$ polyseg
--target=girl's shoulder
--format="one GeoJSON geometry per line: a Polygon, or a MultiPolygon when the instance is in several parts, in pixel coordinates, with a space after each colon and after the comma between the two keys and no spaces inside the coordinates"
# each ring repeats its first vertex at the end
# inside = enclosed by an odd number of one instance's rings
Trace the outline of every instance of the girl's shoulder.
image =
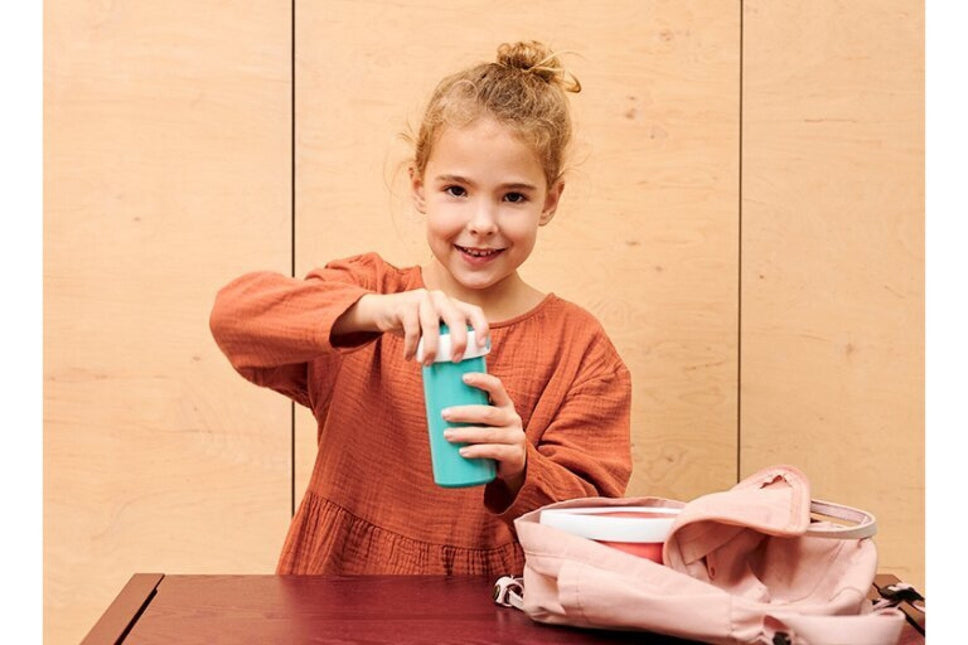
{"type": "Polygon", "coordinates": [[[615,350],[602,323],[592,312],[575,303],[560,297],[553,293],[548,293],[538,305],[528,312],[512,319],[495,323],[491,328],[498,329],[505,328],[507,333],[541,337],[545,343],[550,339],[556,339],[570,345],[586,347],[591,346],[598,346],[607,351],[615,350]]]}
{"type": "Polygon", "coordinates": [[[539,348],[555,361],[574,364],[580,372],[609,374],[626,370],[624,362],[601,322],[592,312],[550,292],[535,308],[519,317],[491,325],[492,329],[499,337],[499,342],[508,344],[512,349],[511,353],[527,353],[528,348],[539,348]]]}
{"type": "Polygon", "coordinates": [[[329,261],[324,267],[311,271],[308,277],[315,277],[325,279],[332,279],[355,283],[367,289],[384,293],[394,292],[416,288],[420,281],[420,270],[418,266],[400,268],[387,261],[375,251],[329,261]]]}

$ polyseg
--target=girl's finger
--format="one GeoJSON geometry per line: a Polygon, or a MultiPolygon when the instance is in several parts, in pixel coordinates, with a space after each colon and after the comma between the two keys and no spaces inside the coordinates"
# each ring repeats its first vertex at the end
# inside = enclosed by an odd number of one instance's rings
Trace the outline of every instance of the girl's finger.
{"type": "Polygon", "coordinates": [[[513,403],[506,391],[500,379],[492,374],[477,372],[469,372],[462,377],[466,384],[484,390],[489,394],[492,404],[500,408],[505,408],[509,407],[513,409],[513,403]]]}
{"type": "Polygon", "coordinates": [[[470,323],[475,332],[475,336],[478,347],[484,347],[489,337],[489,325],[483,311],[480,307],[466,303],[459,303],[460,308],[465,317],[466,321],[470,323]]]}
{"type": "Polygon", "coordinates": [[[458,307],[456,302],[440,291],[432,292],[432,297],[439,317],[448,326],[451,345],[451,358],[453,362],[458,362],[462,359],[467,343],[466,317],[458,307]]]}
{"type": "Polygon", "coordinates": [[[499,463],[499,470],[514,473],[519,472],[523,469],[526,462],[526,451],[510,444],[472,444],[459,448],[460,455],[468,459],[478,458],[493,459],[499,463]]]}
{"type": "Polygon", "coordinates": [[[419,302],[419,319],[423,341],[423,365],[431,365],[436,357],[439,345],[439,320],[433,300],[429,293],[424,293],[419,302]]]}
{"type": "Polygon", "coordinates": [[[454,423],[466,423],[490,427],[492,429],[510,424],[512,419],[505,409],[487,405],[471,405],[453,406],[442,411],[442,418],[446,421],[454,423]]]}
{"type": "Polygon", "coordinates": [[[409,308],[403,311],[400,316],[400,321],[404,338],[404,356],[405,360],[409,360],[415,356],[420,336],[420,327],[417,309],[409,308]]]}

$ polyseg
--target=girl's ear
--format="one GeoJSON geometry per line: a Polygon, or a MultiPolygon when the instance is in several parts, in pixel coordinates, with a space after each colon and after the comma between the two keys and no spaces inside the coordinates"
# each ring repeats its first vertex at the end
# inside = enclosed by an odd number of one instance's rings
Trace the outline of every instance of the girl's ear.
{"type": "Polygon", "coordinates": [[[564,181],[557,181],[549,190],[547,194],[542,212],[539,221],[539,226],[543,226],[550,222],[554,216],[559,203],[560,198],[564,188],[564,181]]]}
{"type": "Polygon", "coordinates": [[[409,173],[411,185],[411,194],[414,205],[418,212],[426,214],[426,204],[424,192],[425,188],[421,175],[412,165],[409,169],[409,173]]]}

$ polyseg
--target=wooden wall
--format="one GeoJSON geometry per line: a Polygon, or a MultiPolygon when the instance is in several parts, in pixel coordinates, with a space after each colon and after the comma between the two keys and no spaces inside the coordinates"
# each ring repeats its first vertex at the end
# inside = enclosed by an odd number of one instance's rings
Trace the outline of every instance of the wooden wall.
{"type": "Polygon", "coordinates": [[[878,545],[881,568],[921,586],[924,580],[924,20],[921,3],[870,0],[842,3],[748,1],[744,2],[741,403],[741,469],[744,475],[770,463],[794,462],[810,475],[816,496],[868,509],[879,517],[878,545]]]}
{"type": "Polygon", "coordinates": [[[222,2],[106,3],[45,2],[45,390],[45,642],[78,642],[133,572],[270,572],[312,465],[315,429],[311,417],[274,394],[252,387],[233,372],[210,338],[206,319],[217,288],[251,268],[301,274],[328,260],[374,249],[401,266],[426,260],[422,223],[407,201],[402,166],[408,150],[396,135],[418,124],[422,104],[441,75],[492,56],[500,41],[534,37],[574,53],[563,58],[585,87],[572,101],[578,134],[562,205],[525,267],[526,279],[590,309],[601,319],[632,371],[635,470],[629,492],[688,498],[725,487],[764,464],[792,462],[810,474],[817,495],[866,508],[879,516],[881,567],[923,586],[923,5],[900,2],[639,1],[526,5],[503,0],[450,2],[257,2],[240,13],[222,2]]]}
{"type": "Polygon", "coordinates": [[[258,266],[288,272],[290,264],[290,16],[287,4],[251,2],[244,11],[220,2],[111,3],[52,0],[45,3],[44,285],[44,642],[79,643],[133,572],[272,572],[290,512],[289,404],[249,386],[232,372],[208,332],[208,315],[216,290],[235,275],[258,266]]]}

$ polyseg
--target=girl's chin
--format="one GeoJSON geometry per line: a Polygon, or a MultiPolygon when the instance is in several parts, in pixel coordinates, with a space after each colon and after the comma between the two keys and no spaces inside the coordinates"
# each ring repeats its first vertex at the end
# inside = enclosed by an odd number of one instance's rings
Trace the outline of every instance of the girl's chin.
{"type": "Polygon", "coordinates": [[[466,299],[476,292],[482,292],[487,291],[503,282],[510,276],[506,274],[496,265],[489,263],[483,267],[470,266],[463,260],[463,254],[456,252],[445,259],[443,263],[438,256],[437,268],[433,270],[443,282],[448,283],[454,288],[468,292],[462,299],[466,299]]]}
{"type": "Polygon", "coordinates": [[[488,271],[475,271],[469,270],[465,267],[451,267],[450,273],[452,280],[463,289],[476,292],[482,292],[488,290],[504,280],[507,276],[499,275],[494,272],[488,271]]]}
{"type": "Polygon", "coordinates": [[[462,288],[468,291],[479,292],[485,291],[497,284],[495,280],[486,278],[482,276],[467,276],[456,274],[454,278],[457,284],[462,288]]]}

